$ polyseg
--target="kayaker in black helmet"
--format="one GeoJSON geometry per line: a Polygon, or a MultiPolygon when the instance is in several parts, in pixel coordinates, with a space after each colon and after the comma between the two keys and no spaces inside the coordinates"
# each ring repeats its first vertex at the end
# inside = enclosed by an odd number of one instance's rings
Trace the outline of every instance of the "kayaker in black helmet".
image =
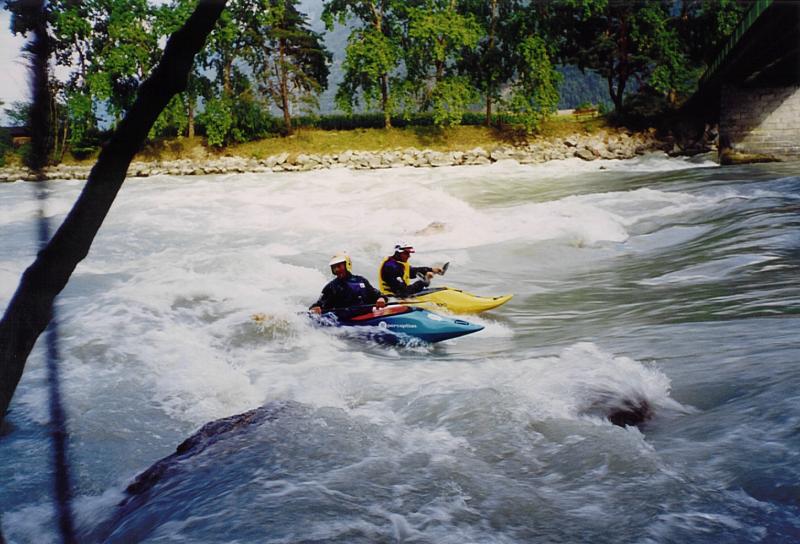
{"type": "Polygon", "coordinates": [[[381,293],[402,298],[409,297],[428,287],[434,274],[443,274],[443,269],[438,267],[412,267],[408,262],[411,253],[415,252],[412,245],[405,243],[397,243],[394,248],[394,254],[384,259],[379,267],[379,285],[381,293]],[[412,283],[411,279],[418,276],[421,278],[412,283]]]}
{"type": "Polygon", "coordinates": [[[319,299],[310,307],[310,311],[319,314],[336,309],[336,314],[341,318],[345,318],[362,313],[367,313],[365,306],[373,305],[378,308],[386,306],[386,298],[363,277],[352,274],[352,263],[350,257],[344,253],[338,253],[330,260],[329,264],[331,271],[336,277],[325,286],[319,299]],[[355,306],[361,306],[351,310],[355,306]]]}

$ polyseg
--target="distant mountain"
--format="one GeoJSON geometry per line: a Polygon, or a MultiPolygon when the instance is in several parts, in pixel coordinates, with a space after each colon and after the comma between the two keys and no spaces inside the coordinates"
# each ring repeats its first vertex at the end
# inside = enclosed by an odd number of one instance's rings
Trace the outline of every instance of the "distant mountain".
{"type": "Polygon", "coordinates": [[[611,107],[612,103],[609,95],[607,82],[599,75],[590,71],[583,73],[575,66],[559,66],[558,71],[562,74],[563,79],[559,89],[560,94],[559,109],[570,109],[586,103],[597,105],[604,104],[611,107]]]}

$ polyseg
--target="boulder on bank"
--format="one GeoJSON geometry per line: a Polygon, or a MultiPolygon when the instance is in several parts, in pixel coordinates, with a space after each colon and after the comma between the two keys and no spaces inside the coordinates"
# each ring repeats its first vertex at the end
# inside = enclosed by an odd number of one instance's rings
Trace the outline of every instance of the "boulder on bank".
{"type": "MultiPolygon", "coordinates": [[[[519,146],[498,146],[489,150],[477,147],[470,150],[441,152],[428,149],[420,150],[412,148],[382,151],[359,151],[347,150],[335,155],[293,154],[285,152],[259,160],[233,156],[153,162],[132,162],[128,171],[128,177],[144,177],[156,175],[213,175],[252,172],[280,172],[303,171],[337,167],[353,169],[374,169],[404,167],[439,167],[463,165],[483,165],[510,159],[521,164],[532,164],[575,157],[588,161],[599,159],[627,159],[651,151],[661,150],[674,151],[677,146],[676,154],[695,154],[695,149],[684,149],[671,141],[667,142],[658,140],[654,130],[635,133],[620,129],[603,131],[593,134],[574,134],[562,139],[554,140],[535,139],[532,143],[519,146]]],[[[93,165],[57,165],[46,170],[47,179],[86,179],[93,165]]],[[[19,167],[0,168],[0,181],[34,180],[29,170],[19,167]]],[[[749,160],[750,162],[776,159],[762,157],[749,160]]],[[[741,162],[741,158],[733,157],[728,160],[741,162]]]]}
{"type": "Polygon", "coordinates": [[[724,149],[720,154],[720,164],[725,165],[732,165],[757,163],[780,162],[780,159],[772,155],[755,153],[747,153],[738,151],[731,149],[724,149]]]}

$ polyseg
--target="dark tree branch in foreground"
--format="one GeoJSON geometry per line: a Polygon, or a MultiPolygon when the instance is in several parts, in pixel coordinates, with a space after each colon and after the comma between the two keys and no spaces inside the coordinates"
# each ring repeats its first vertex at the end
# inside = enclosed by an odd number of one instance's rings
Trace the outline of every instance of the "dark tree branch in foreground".
{"type": "Polygon", "coordinates": [[[103,151],[92,169],[84,189],[62,225],[31,266],[24,272],[19,285],[0,323],[0,422],[4,416],[23,371],[27,358],[37,339],[51,319],[54,299],[62,291],[79,262],[87,256],[93,240],[110,208],[125,178],[130,162],[144,141],[152,125],[172,97],[185,89],[195,55],[199,52],[225,6],[225,0],[201,0],[194,12],[181,29],[174,33],[167,43],[162,59],[150,77],[140,86],[137,99],[103,151]]]}

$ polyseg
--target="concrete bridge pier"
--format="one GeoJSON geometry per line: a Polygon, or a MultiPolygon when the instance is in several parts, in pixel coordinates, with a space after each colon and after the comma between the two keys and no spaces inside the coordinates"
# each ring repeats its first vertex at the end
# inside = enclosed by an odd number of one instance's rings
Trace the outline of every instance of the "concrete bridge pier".
{"type": "Polygon", "coordinates": [[[701,79],[698,90],[685,106],[685,112],[690,119],[719,125],[719,159],[722,164],[776,160],[800,160],[800,0],[754,0],[701,79]]]}
{"type": "Polygon", "coordinates": [[[725,163],[746,161],[793,160],[800,158],[800,84],[770,87],[751,87],[734,84],[722,84],[720,96],[719,140],[720,162],[725,163]]]}

